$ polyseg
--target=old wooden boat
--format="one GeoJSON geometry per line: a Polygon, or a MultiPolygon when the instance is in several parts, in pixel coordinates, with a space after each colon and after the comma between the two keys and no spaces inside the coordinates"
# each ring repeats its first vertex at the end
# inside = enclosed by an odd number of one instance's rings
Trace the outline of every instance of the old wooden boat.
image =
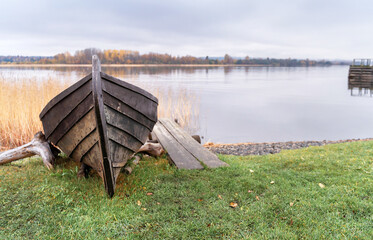
{"type": "Polygon", "coordinates": [[[114,193],[116,180],[121,169],[134,152],[138,150],[145,142],[157,120],[157,108],[158,102],[157,98],[140,88],[101,72],[100,62],[97,56],[93,56],[92,73],[82,79],[62,92],[50,101],[41,112],[39,116],[42,122],[46,138],[56,145],[65,153],[74,160],[85,164],[95,169],[104,181],[106,192],[112,197],[114,193]]]}

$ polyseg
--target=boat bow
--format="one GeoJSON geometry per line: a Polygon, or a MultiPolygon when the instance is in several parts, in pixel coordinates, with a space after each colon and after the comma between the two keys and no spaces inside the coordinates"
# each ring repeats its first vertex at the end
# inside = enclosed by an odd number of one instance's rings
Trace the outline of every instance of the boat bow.
{"type": "Polygon", "coordinates": [[[100,62],[97,56],[93,56],[92,73],[88,75],[62,92],[50,101],[41,112],[39,116],[42,122],[46,138],[59,147],[65,153],[77,162],[81,162],[95,169],[104,181],[106,191],[110,197],[114,195],[115,184],[121,168],[125,165],[127,161],[145,142],[148,135],[157,121],[157,110],[158,100],[154,96],[142,89],[101,72],[100,62]]]}

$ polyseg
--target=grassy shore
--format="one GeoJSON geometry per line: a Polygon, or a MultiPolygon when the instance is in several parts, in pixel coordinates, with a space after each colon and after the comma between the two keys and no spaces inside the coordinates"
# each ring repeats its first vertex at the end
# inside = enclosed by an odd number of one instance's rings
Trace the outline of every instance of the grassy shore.
{"type": "Polygon", "coordinates": [[[214,239],[219,238],[230,239],[370,239],[373,235],[373,141],[338,144],[286,151],[273,155],[239,157],[219,155],[221,159],[229,163],[230,167],[211,170],[179,170],[169,166],[166,159],[145,158],[130,176],[120,175],[115,196],[111,199],[107,198],[100,179],[94,174],[88,179],[76,179],[77,168],[72,162],[61,163],[53,172],[46,171],[39,158],[27,159],[0,167],[0,230],[2,239],[116,239],[214,239]]]}

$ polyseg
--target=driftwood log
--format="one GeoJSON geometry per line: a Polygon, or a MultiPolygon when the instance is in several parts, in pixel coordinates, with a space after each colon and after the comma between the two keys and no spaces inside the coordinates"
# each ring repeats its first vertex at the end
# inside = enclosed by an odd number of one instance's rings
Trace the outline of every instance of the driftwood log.
{"type": "Polygon", "coordinates": [[[19,147],[9,150],[0,153],[0,165],[3,164],[18,160],[35,155],[39,155],[42,159],[45,166],[49,169],[53,169],[55,158],[56,150],[45,138],[44,134],[40,131],[35,134],[33,139],[28,143],[19,147]],[[51,147],[54,151],[52,153],[51,147]]]}
{"type": "Polygon", "coordinates": [[[160,143],[154,137],[153,140],[150,136],[150,138],[137,152],[124,168],[124,172],[128,175],[131,174],[134,168],[138,164],[142,157],[143,152],[144,153],[154,157],[158,157],[162,155],[164,152],[164,150],[160,143]]]}
{"type": "Polygon", "coordinates": [[[124,170],[127,175],[131,174],[135,166],[138,164],[142,157],[142,154],[137,154],[128,162],[130,163],[126,165],[124,169],[124,170]]]}
{"type": "Polygon", "coordinates": [[[164,153],[164,149],[162,147],[160,143],[156,142],[153,141],[155,140],[150,140],[152,141],[147,141],[138,151],[138,153],[145,153],[149,155],[154,157],[158,157],[162,155],[164,153]]]}

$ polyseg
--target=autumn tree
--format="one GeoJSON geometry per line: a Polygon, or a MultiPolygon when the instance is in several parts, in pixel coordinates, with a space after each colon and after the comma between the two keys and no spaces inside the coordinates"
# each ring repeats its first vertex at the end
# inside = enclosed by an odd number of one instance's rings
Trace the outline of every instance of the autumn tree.
{"type": "Polygon", "coordinates": [[[227,54],[225,54],[223,62],[225,64],[233,64],[234,62],[233,58],[229,55],[227,54]]]}

